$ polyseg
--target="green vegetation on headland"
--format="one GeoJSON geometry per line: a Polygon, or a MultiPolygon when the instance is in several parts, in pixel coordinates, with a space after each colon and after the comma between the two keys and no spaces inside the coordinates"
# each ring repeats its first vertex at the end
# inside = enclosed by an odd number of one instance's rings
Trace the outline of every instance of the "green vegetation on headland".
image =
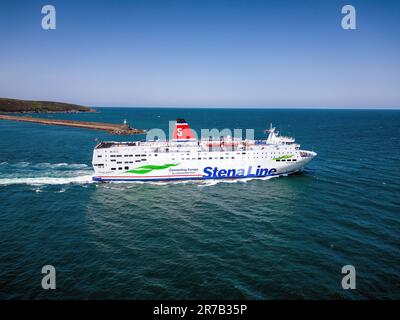
{"type": "Polygon", "coordinates": [[[46,101],[40,101],[20,100],[16,99],[0,98],[0,112],[15,113],[41,113],[64,112],[70,113],[81,112],[95,112],[95,110],[84,106],[66,103],[46,101]]]}

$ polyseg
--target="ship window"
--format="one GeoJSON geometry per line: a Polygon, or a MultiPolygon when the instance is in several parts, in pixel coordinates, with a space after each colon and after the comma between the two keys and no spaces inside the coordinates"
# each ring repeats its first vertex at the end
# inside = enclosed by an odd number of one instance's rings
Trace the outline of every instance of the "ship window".
{"type": "Polygon", "coordinates": [[[122,170],[122,167],[119,167],[118,170],[122,170]]]}
{"type": "Polygon", "coordinates": [[[100,158],[103,156],[101,155],[96,156],[99,158],[100,158]]]}
{"type": "Polygon", "coordinates": [[[209,159],[212,159],[212,157],[209,157],[209,159]]]}
{"type": "Polygon", "coordinates": [[[117,157],[114,155],[110,155],[110,157],[117,157]]]}
{"type": "Polygon", "coordinates": [[[111,168],[111,170],[116,170],[116,168],[111,168]]]}
{"type": "Polygon", "coordinates": [[[117,157],[122,157],[122,155],[117,155],[117,157]]]}
{"type": "Polygon", "coordinates": [[[138,154],[136,154],[135,157],[140,157],[140,155],[138,154]]]}
{"type": "Polygon", "coordinates": [[[122,164],[122,162],[117,162],[117,164],[122,164]]]}
{"type": "Polygon", "coordinates": [[[235,159],[235,157],[231,157],[231,159],[235,159]]]}
{"type": "Polygon", "coordinates": [[[133,155],[129,155],[129,157],[133,157],[133,155]]]}
{"type": "Polygon", "coordinates": [[[111,162],[115,162],[117,160],[113,159],[112,158],[111,162]]]}
{"type": "Polygon", "coordinates": [[[135,160],[135,162],[141,162],[141,160],[135,160]]]}
{"type": "Polygon", "coordinates": [[[198,157],[198,160],[201,160],[201,157],[198,157]]]}
{"type": "Polygon", "coordinates": [[[276,159],[278,160],[275,161],[280,162],[281,160],[276,159]]]}
{"type": "Polygon", "coordinates": [[[140,155],[143,157],[144,157],[147,155],[145,154],[140,155]]]}
{"type": "Polygon", "coordinates": [[[297,159],[293,159],[292,161],[297,161],[297,159]]]}
{"type": "Polygon", "coordinates": [[[220,157],[220,159],[224,159],[224,157],[220,157]]]}
{"type": "Polygon", "coordinates": [[[129,170],[129,167],[127,166],[126,165],[125,170],[129,170]]]}

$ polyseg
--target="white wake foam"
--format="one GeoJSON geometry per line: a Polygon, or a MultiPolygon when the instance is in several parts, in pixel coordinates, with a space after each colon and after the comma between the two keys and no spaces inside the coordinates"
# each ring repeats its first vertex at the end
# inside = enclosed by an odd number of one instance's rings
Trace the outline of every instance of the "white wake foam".
{"type": "Polygon", "coordinates": [[[88,164],[72,163],[73,164],[65,163],[50,163],[46,162],[33,164],[29,162],[22,161],[17,163],[0,162],[0,166],[7,166],[11,168],[17,168],[38,169],[71,169],[71,170],[75,169],[79,169],[88,168],[88,164]]]}
{"type": "Polygon", "coordinates": [[[76,184],[85,184],[93,182],[92,175],[84,175],[86,176],[66,177],[43,177],[21,178],[6,178],[0,179],[0,185],[12,185],[16,184],[37,185],[53,185],[76,184]]]}
{"type": "Polygon", "coordinates": [[[24,162],[13,163],[1,162],[0,185],[12,185],[16,184],[39,185],[53,185],[76,184],[82,184],[91,183],[93,172],[91,168],[89,168],[87,164],[73,163],[49,163],[45,162],[39,163],[33,163],[22,161],[24,162]]]}
{"type": "Polygon", "coordinates": [[[77,164],[61,163],[57,163],[53,164],[49,163],[39,163],[31,166],[32,168],[37,169],[56,169],[54,170],[61,169],[72,169],[70,170],[78,169],[82,169],[87,168],[89,167],[85,164],[77,164]]]}

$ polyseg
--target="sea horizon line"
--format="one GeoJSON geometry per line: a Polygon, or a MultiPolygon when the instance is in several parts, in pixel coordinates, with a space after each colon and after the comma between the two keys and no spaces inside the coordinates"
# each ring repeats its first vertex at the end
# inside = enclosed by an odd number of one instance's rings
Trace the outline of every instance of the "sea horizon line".
{"type": "Polygon", "coordinates": [[[143,109],[147,108],[152,109],[186,109],[224,109],[247,110],[258,110],[262,109],[269,110],[267,109],[280,110],[361,110],[381,110],[396,111],[400,111],[400,107],[270,107],[238,106],[240,107],[234,106],[189,106],[153,105],[143,105],[121,106],[95,105],[88,105],[92,108],[114,108],[137,109],[143,109]]]}

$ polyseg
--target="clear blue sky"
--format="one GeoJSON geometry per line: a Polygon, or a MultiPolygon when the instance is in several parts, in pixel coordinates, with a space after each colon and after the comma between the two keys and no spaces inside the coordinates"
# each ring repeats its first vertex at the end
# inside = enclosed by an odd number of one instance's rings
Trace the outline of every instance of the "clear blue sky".
{"type": "Polygon", "coordinates": [[[105,1],[1,0],[0,5],[0,96],[27,99],[56,100],[101,106],[226,106],[277,107],[400,107],[400,1],[338,1],[334,0],[262,1],[181,0],[105,1]],[[52,3],[57,9],[57,30],[44,32],[41,27],[41,6],[52,3]],[[341,7],[346,4],[354,5],[357,11],[357,30],[342,30],[341,25],[341,7]]]}

